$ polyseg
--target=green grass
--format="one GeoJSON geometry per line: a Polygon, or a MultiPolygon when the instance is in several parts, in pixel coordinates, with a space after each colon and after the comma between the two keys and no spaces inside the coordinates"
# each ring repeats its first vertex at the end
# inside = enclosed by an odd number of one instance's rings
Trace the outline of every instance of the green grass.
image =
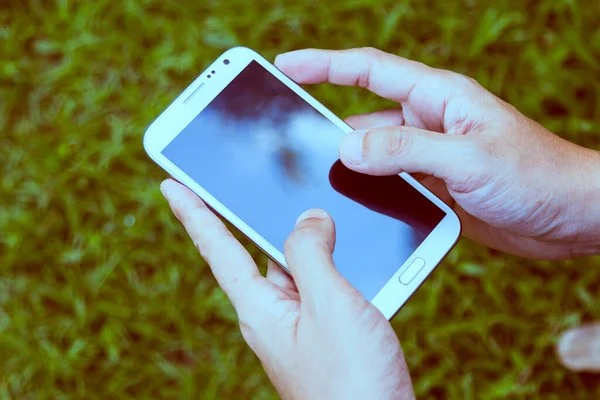
{"type": "MultiPolygon", "coordinates": [[[[144,155],[141,136],[149,123],[210,61],[231,45],[251,46],[272,59],[278,52],[307,47],[334,48],[373,46],[437,66],[466,73],[557,133],[582,145],[600,147],[600,9],[596,1],[556,0],[488,1],[459,0],[249,1],[245,0],[203,1],[84,1],[4,0],[0,10],[0,236],[0,399],[115,398],[273,399],[277,397],[255,357],[242,341],[233,311],[159,193],[159,181],[166,176],[144,155]]],[[[566,371],[557,363],[552,346],[560,330],[600,318],[600,260],[592,258],[564,263],[535,262],[504,256],[463,240],[393,322],[403,344],[418,395],[422,398],[599,398],[600,378],[566,371]]],[[[341,116],[378,109],[390,104],[356,89],[321,86],[310,91],[341,116]]]]}

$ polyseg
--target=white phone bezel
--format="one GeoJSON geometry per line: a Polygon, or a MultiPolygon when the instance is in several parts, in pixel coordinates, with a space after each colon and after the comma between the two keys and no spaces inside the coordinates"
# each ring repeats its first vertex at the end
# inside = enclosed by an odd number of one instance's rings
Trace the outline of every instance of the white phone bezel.
{"type": "MultiPolygon", "coordinates": [[[[149,157],[168,173],[193,191],[216,212],[235,226],[271,258],[287,270],[285,256],[192,179],[162,154],[163,149],[252,61],[257,62],[345,132],[349,132],[353,129],[258,53],[245,47],[235,47],[225,52],[214,62],[178,96],[175,100],[149,127],[144,136],[144,147],[149,157]],[[226,66],[225,60],[230,61],[226,66]]],[[[461,232],[460,220],[451,208],[406,172],[399,175],[445,212],[446,216],[392,277],[371,301],[383,314],[386,318],[391,319],[421,285],[457,242],[461,232]],[[416,258],[425,259],[425,265],[409,284],[405,285],[399,281],[399,277],[416,258]]]]}

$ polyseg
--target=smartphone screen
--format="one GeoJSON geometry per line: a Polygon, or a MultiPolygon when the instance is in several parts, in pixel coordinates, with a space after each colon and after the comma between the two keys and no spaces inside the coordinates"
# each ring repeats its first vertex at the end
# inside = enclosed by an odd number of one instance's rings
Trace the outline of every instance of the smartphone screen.
{"type": "Polygon", "coordinates": [[[379,177],[363,175],[347,169],[339,160],[338,151],[344,132],[257,62],[253,60],[161,153],[281,252],[298,216],[309,208],[322,208],[335,220],[337,237],[333,259],[342,275],[370,301],[377,294],[447,214],[399,176],[379,177]]]}

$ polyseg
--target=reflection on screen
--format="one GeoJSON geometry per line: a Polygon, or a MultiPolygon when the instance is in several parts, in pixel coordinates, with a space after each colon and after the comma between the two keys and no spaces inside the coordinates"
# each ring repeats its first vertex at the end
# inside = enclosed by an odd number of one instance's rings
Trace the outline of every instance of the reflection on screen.
{"type": "Polygon", "coordinates": [[[398,176],[376,177],[359,174],[346,168],[338,159],[338,148],[344,132],[253,60],[164,150],[163,154],[265,239],[281,251],[297,217],[308,208],[322,208],[331,214],[336,224],[337,239],[334,257],[337,269],[370,301],[444,217],[445,213],[398,176]]]}

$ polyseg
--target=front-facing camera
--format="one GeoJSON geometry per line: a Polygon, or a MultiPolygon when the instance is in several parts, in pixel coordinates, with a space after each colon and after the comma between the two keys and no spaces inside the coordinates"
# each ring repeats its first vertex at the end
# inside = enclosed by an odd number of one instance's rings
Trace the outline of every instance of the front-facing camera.
{"type": "Polygon", "coordinates": [[[230,61],[227,59],[226,59],[222,62],[226,65],[229,65],[230,61]]]}

